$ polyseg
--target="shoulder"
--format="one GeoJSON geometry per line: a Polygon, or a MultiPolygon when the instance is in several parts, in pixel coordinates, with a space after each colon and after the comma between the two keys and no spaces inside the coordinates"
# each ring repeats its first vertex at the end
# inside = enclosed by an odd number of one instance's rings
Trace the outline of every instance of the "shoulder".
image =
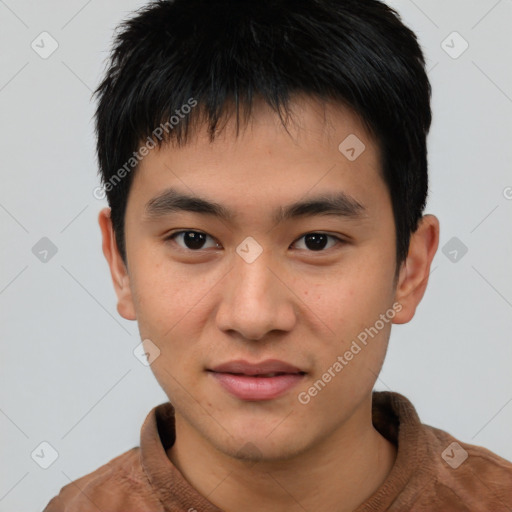
{"type": "Polygon", "coordinates": [[[140,447],[135,447],[116,457],[94,471],[69,483],[62,488],[57,496],[50,500],[43,512],[68,512],[79,510],[84,512],[102,510],[109,510],[109,512],[128,512],[135,511],[142,512],[147,511],[158,512],[162,510],[160,502],[154,497],[149,483],[142,469],[140,462],[140,447]]]}
{"type": "Polygon", "coordinates": [[[512,463],[488,449],[458,440],[448,432],[422,423],[412,403],[404,396],[398,393],[386,391],[373,393],[373,422],[381,434],[398,446],[397,458],[393,469],[384,485],[367,507],[360,510],[378,510],[382,499],[387,500],[387,510],[418,512],[434,510],[448,510],[452,512],[483,511],[503,512],[512,510],[512,463]]]}
{"type": "Polygon", "coordinates": [[[424,498],[431,499],[430,504],[437,504],[446,506],[447,502],[458,506],[453,510],[466,510],[465,505],[471,510],[492,510],[496,512],[510,510],[512,503],[512,463],[487,449],[482,447],[460,441],[445,431],[425,425],[426,434],[430,439],[432,449],[430,453],[433,460],[433,477],[429,485],[432,495],[428,497],[430,493],[426,492],[424,498]]]}

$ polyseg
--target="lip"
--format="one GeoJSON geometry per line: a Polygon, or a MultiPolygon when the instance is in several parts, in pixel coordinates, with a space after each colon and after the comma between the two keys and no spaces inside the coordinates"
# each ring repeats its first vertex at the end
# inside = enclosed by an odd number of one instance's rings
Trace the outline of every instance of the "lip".
{"type": "Polygon", "coordinates": [[[296,385],[304,378],[306,373],[297,367],[276,359],[270,359],[257,363],[252,363],[242,360],[231,361],[207,370],[224,389],[237,398],[254,401],[275,399],[284,394],[296,385]],[[260,376],[275,373],[280,374],[273,376],[260,376]]]}
{"type": "Polygon", "coordinates": [[[225,373],[242,374],[247,376],[262,375],[272,373],[287,373],[291,374],[300,373],[305,373],[299,368],[292,365],[276,359],[268,359],[258,363],[253,363],[243,360],[235,360],[221,364],[210,369],[211,371],[219,373],[225,373]]]}

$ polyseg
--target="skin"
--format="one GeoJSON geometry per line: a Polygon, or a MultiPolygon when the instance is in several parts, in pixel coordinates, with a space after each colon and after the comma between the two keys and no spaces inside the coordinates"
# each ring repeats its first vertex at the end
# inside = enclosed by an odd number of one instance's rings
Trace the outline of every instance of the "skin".
{"type": "Polygon", "coordinates": [[[389,192],[381,176],[379,149],[356,115],[336,103],[321,104],[307,97],[293,100],[294,123],[288,124],[289,136],[270,107],[258,103],[246,128],[236,138],[233,117],[212,144],[203,128],[181,149],[172,143],[149,152],[138,168],[129,195],[125,220],[127,267],[122,261],[113,234],[109,207],[99,213],[104,253],[110,268],[121,317],[137,321],[142,339],[150,339],[161,351],[150,368],[176,410],[176,442],[167,455],[199,493],[226,512],[245,511],[353,510],[375,492],[389,474],[396,457],[396,448],[373,428],[371,414],[372,390],[386,353],[392,323],[409,323],[424,294],[439,239],[439,221],[432,215],[425,215],[411,239],[409,253],[395,281],[395,229],[389,192]],[[237,358],[257,362],[270,358],[285,361],[307,372],[303,382],[277,399],[260,401],[243,401],[225,392],[205,369],[237,358]],[[316,215],[275,224],[270,217],[275,208],[316,195],[335,191],[348,193],[366,208],[362,218],[316,215]],[[237,213],[232,223],[192,212],[176,212],[152,221],[145,217],[145,203],[170,186],[221,204],[237,213]],[[353,340],[398,302],[402,308],[334,378],[306,404],[298,402],[298,394],[309,389],[349,348],[353,340]],[[208,233],[203,251],[188,249],[183,238],[164,239],[181,228],[208,233]],[[339,143],[354,133],[367,147],[355,161],[349,161],[338,149],[339,143]],[[235,252],[238,245],[250,235],[264,250],[254,262],[248,263],[235,252]],[[335,236],[321,252],[306,244],[304,234],[320,232],[335,236]]]}

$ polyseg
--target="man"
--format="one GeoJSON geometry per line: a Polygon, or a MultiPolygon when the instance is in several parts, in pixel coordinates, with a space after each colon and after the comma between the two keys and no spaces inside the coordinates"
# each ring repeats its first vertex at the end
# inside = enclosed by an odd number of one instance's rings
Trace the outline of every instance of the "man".
{"type": "Polygon", "coordinates": [[[431,122],[430,87],[418,41],[393,10],[377,0],[178,0],[151,3],[123,24],[115,43],[110,64],[97,92],[99,100],[96,116],[97,148],[103,185],[110,207],[100,211],[99,222],[121,316],[137,321],[148,363],[170,401],[152,409],[142,428],[140,445],[63,488],[44,511],[154,512],[159,511],[355,511],[512,510],[512,464],[485,449],[460,442],[447,433],[421,423],[412,404],[399,393],[372,391],[385,356],[392,325],[410,322],[423,296],[439,238],[439,222],[433,215],[423,215],[427,194],[427,136],[431,122]]]}

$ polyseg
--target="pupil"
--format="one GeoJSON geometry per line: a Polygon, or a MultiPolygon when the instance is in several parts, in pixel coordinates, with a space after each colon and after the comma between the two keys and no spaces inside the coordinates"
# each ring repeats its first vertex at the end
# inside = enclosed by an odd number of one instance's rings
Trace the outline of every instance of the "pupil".
{"type": "MultiPolygon", "coordinates": [[[[305,239],[307,247],[311,250],[322,250],[326,246],[327,240],[327,235],[317,233],[313,234],[306,235],[305,239]]],[[[189,249],[201,249],[205,241],[205,234],[196,232],[190,231],[185,233],[184,239],[185,243],[189,249]]]]}
{"type": "Polygon", "coordinates": [[[327,241],[327,235],[321,234],[315,233],[317,234],[312,234],[306,235],[305,240],[306,245],[309,249],[314,250],[319,250],[323,249],[326,245],[327,241]]]}
{"type": "Polygon", "coordinates": [[[203,233],[199,233],[190,231],[185,233],[184,238],[185,243],[189,249],[200,249],[204,243],[205,239],[205,235],[203,233]]]}

